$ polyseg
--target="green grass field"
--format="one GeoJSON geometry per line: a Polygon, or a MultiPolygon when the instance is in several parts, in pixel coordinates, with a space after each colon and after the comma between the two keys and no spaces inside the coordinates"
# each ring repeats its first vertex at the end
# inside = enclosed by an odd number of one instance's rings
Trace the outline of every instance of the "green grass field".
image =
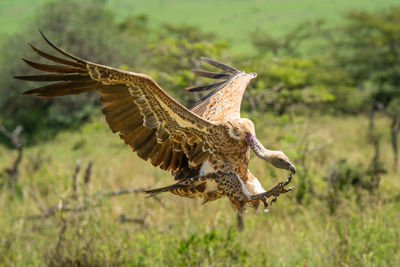
{"type": "MultiPolygon", "coordinates": [[[[324,19],[331,25],[338,25],[342,19],[342,15],[354,10],[365,10],[369,11],[385,9],[397,4],[397,0],[384,0],[380,1],[366,0],[347,1],[343,0],[280,0],[261,0],[241,1],[221,0],[217,1],[209,0],[200,1],[192,0],[183,1],[175,0],[139,0],[135,1],[125,0],[108,0],[107,2],[119,21],[128,16],[143,14],[148,15],[151,24],[155,26],[164,23],[197,25],[207,31],[216,32],[220,39],[229,41],[232,45],[234,50],[246,53],[251,48],[248,35],[257,29],[265,30],[274,35],[279,35],[288,31],[301,22],[308,20],[324,19]]],[[[37,0],[33,1],[21,0],[14,1],[4,0],[0,2],[0,35],[6,33],[13,33],[25,25],[29,25],[36,10],[42,4],[49,0],[37,0]]]]}
{"type": "MultiPolygon", "coordinates": [[[[246,229],[237,233],[235,214],[226,198],[203,206],[200,200],[185,199],[166,194],[160,196],[161,202],[144,198],[144,194],[139,194],[97,199],[80,197],[77,201],[71,198],[71,185],[76,159],[81,158],[83,169],[90,160],[94,161],[92,177],[86,195],[125,188],[156,187],[171,184],[173,180],[168,173],[161,171],[142,161],[108,130],[102,118],[95,118],[76,132],[65,132],[48,142],[26,149],[17,188],[12,190],[5,186],[0,190],[0,264],[6,266],[40,266],[46,264],[94,265],[167,266],[345,266],[393,266],[400,261],[399,197],[400,181],[392,170],[383,176],[381,186],[377,192],[369,194],[363,191],[337,197],[340,202],[336,214],[330,215],[325,197],[327,189],[324,177],[336,159],[345,157],[351,161],[366,164],[371,160],[372,150],[363,133],[367,122],[363,117],[321,118],[299,119],[293,123],[280,125],[268,120],[258,122],[258,134],[266,145],[291,152],[299,150],[297,141],[306,133],[309,138],[308,180],[313,182],[314,192],[304,204],[298,204],[295,199],[298,189],[280,197],[267,214],[250,210],[245,218],[246,229]],[[38,214],[52,206],[60,207],[61,200],[66,200],[71,207],[90,203],[90,209],[81,211],[58,213],[47,218],[29,220],[28,216],[38,214]],[[121,220],[121,214],[134,220],[121,220]]],[[[250,167],[265,186],[272,186],[285,177],[286,172],[275,172],[263,162],[253,158],[250,167]]],[[[10,166],[16,152],[0,145],[0,169],[10,166]]],[[[389,133],[383,130],[382,155],[384,162],[389,163],[392,157],[387,139],[389,133]]],[[[298,177],[304,170],[298,165],[298,172],[293,183],[299,185],[298,177]]],[[[381,130],[387,121],[379,120],[381,130]]],[[[82,172],[79,176],[81,185],[83,177],[82,172]]]]}

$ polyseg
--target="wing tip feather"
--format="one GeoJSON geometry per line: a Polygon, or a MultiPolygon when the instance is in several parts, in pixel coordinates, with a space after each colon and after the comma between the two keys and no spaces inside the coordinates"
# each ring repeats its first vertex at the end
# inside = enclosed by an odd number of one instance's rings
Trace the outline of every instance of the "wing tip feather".
{"type": "Polygon", "coordinates": [[[25,77],[27,76],[13,76],[14,79],[21,80],[26,80],[25,77]]]}
{"type": "Polygon", "coordinates": [[[38,94],[37,89],[32,89],[27,91],[26,91],[21,94],[23,95],[37,95],[38,94]]]}
{"type": "Polygon", "coordinates": [[[48,45],[49,45],[57,51],[65,56],[77,61],[77,62],[86,64],[88,62],[84,60],[65,51],[50,41],[44,34],[40,29],[38,29],[42,37],[48,45]]]}
{"type": "Polygon", "coordinates": [[[230,73],[239,73],[242,72],[233,67],[217,61],[206,57],[200,57],[201,60],[215,67],[223,70],[230,73]]]}

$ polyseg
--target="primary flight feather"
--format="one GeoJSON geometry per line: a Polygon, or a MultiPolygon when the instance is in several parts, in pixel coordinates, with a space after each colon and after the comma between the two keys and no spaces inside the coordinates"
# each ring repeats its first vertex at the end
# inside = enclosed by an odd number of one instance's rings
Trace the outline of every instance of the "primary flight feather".
{"type": "Polygon", "coordinates": [[[253,123],[249,120],[240,117],[240,106],[244,92],[250,80],[256,77],[255,73],[246,74],[234,68],[207,58],[201,58],[207,63],[228,73],[217,73],[200,70],[192,71],[197,75],[222,81],[204,86],[186,88],[190,91],[215,90],[202,99],[190,110],[180,104],[172,98],[148,75],[121,70],[89,62],[67,53],[52,43],[42,34],[45,41],[65,58],[46,53],[31,45],[32,49],[43,58],[59,64],[53,65],[38,63],[23,59],[29,66],[48,73],[42,75],[20,76],[14,77],[23,80],[53,83],[25,92],[40,97],[52,97],[76,94],[92,91],[97,91],[104,106],[102,110],[107,123],[113,132],[119,133],[120,137],[141,158],[162,169],[171,171],[178,183],[169,186],[148,191],[150,196],[167,191],[186,197],[202,197],[205,203],[227,195],[239,213],[243,212],[246,205],[258,206],[260,200],[267,206],[266,199],[286,192],[291,189],[285,189],[286,184],[281,184],[266,192],[257,179],[248,169],[251,148],[257,156],[277,167],[295,172],[295,168],[283,152],[269,150],[263,147],[256,137],[253,123]]]}

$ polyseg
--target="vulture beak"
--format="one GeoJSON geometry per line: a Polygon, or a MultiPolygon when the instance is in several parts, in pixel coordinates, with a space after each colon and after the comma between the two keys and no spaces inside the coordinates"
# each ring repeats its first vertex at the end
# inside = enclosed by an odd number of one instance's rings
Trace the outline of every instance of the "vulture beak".
{"type": "Polygon", "coordinates": [[[289,163],[289,169],[294,175],[296,172],[296,168],[290,161],[289,163]]]}
{"type": "Polygon", "coordinates": [[[248,74],[248,75],[251,76],[251,80],[252,79],[257,77],[257,73],[253,72],[248,74]]]}

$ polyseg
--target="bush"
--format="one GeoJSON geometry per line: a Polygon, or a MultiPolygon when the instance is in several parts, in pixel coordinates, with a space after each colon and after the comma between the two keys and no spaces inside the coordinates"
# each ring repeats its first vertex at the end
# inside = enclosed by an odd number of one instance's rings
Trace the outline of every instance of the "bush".
{"type": "Polygon", "coordinates": [[[361,196],[361,190],[365,190],[368,192],[372,192],[379,187],[380,179],[382,174],[386,173],[382,163],[375,158],[374,158],[366,169],[362,164],[355,164],[348,163],[346,159],[342,159],[336,162],[330,171],[326,179],[328,183],[328,205],[331,213],[334,213],[337,207],[340,202],[341,196],[348,198],[355,193],[357,200],[359,200],[361,196]]]}
{"type": "MultiPolygon", "coordinates": [[[[9,37],[4,41],[0,50],[1,73],[8,79],[0,79],[0,92],[2,96],[0,100],[1,119],[7,127],[13,128],[16,124],[23,124],[27,134],[37,133],[42,129],[40,137],[53,135],[49,130],[55,131],[69,127],[75,127],[85,121],[92,115],[99,111],[98,106],[97,94],[88,94],[58,98],[49,100],[30,97],[22,97],[20,93],[33,88],[34,84],[19,81],[9,78],[18,75],[28,75],[33,73],[32,69],[18,59],[22,56],[37,61],[38,56],[25,44],[29,41],[41,50],[52,51],[45,43],[38,32],[30,27],[21,32],[9,37]]],[[[92,0],[83,2],[75,0],[49,2],[44,6],[33,21],[31,25],[42,30],[48,38],[69,52],[83,58],[101,63],[113,65],[117,62],[122,62],[122,58],[134,65],[135,54],[127,52],[127,42],[124,37],[119,35],[118,28],[113,15],[105,6],[105,1],[98,1],[92,0]]]]}

